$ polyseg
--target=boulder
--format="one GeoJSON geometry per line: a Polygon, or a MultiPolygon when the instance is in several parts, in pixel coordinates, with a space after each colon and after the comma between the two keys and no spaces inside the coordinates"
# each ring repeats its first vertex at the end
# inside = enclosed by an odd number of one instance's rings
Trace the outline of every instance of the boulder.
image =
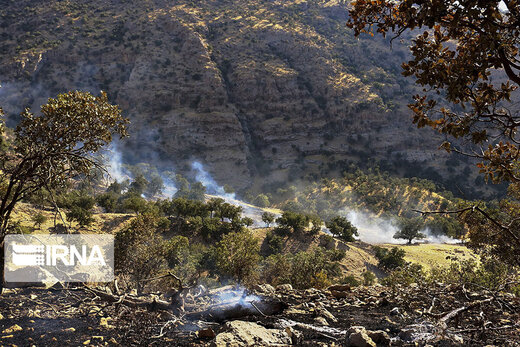
{"type": "Polygon", "coordinates": [[[390,337],[387,332],[380,330],[376,330],[378,331],[367,331],[368,334],[371,339],[378,345],[385,346],[389,346],[391,341],[390,337]]]}
{"type": "Polygon", "coordinates": [[[354,347],[376,347],[376,344],[371,338],[368,331],[364,327],[360,326],[353,326],[348,329],[347,334],[347,341],[346,345],[354,347]]]}
{"type": "Polygon", "coordinates": [[[292,344],[297,345],[301,344],[301,343],[303,339],[303,334],[299,331],[295,329],[293,328],[295,327],[287,327],[286,326],[285,331],[291,339],[292,343],[292,344]]]}
{"type": "Polygon", "coordinates": [[[337,322],[337,320],[329,311],[324,308],[318,308],[316,311],[318,314],[320,316],[328,320],[328,321],[337,322]]]}
{"type": "Polygon", "coordinates": [[[212,344],[212,346],[218,347],[227,346],[262,346],[285,345],[290,345],[292,342],[291,338],[285,330],[277,329],[267,329],[253,322],[237,321],[226,322],[225,329],[228,331],[218,334],[212,344]]]}
{"type": "Polygon", "coordinates": [[[347,342],[347,346],[356,347],[376,347],[376,343],[369,337],[366,331],[359,331],[361,332],[354,333],[349,336],[347,342]]]}

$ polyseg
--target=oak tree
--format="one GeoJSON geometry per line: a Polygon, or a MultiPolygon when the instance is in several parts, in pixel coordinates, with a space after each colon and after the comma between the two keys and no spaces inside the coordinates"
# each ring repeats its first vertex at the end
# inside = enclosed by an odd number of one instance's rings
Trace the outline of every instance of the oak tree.
{"type": "MultiPolygon", "coordinates": [[[[72,178],[90,176],[95,169],[102,169],[102,165],[91,155],[112,141],[113,133],[122,137],[127,136],[126,126],[129,121],[123,117],[118,106],[110,104],[107,95],[103,92],[98,97],[86,92],[74,91],[60,94],[55,98],[49,98],[47,103],[41,106],[40,114],[36,115],[27,108],[21,115],[21,119],[7,148],[0,153],[0,258],[0,278],[3,278],[3,241],[9,229],[11,213],[18,202],[43,188],[50,191],[63,186],[72,178]]],[[[5,131],[3,137],[6,142],[5,131]]]]}
{"type": "Polygon", "coordinates": [[[518,217],[520,202],[517,192],[520,188],[520,139],[518,131],[520,124],[520,110],[517,101],[520,82],[520,2],[513,0],[422,1],[418,0],[393,1],[389,0],[356,0],[351,3],[347,25],[358,35],[362,33],[392,35],[394,39],[407,31],[415,36],[410,45],[411,60],[402,63],[404,76],[413,76],[417,84],[423,88],[423,95],[414,95],[414,100],[409,106],[413,114],[413,122],[419,127],[430,127],[448,137],[441,147],[449,151],[455,151],[478,159],[478,166],[486,178],[494,182],[509,182],[511,195],[494,211],[487,208],[481,203],[447,212],[460,213],[470,230],[470,244],[513,264],[520,265],[520,225],[518,217]],[[443,96],[441,103],[434,99],[435,93],[443,96]]]}

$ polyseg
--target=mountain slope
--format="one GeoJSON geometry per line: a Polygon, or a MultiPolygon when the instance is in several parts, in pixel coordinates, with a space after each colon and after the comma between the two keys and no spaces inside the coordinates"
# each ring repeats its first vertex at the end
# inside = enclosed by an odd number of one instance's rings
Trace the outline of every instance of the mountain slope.
{"type": "Polygon", "coordinates": [[[67,90],[80,89],[95,92],[104,89],[132,120],[131,138],[122,144],[127,162],[150,161],[182,171],[188,171],[192,160],[203,161],[221,184],[228,183],[239,189],[255,186],[256,177],[272,182],[336,175],[352,162],[364,164],[376,162],[401,174],[403,163],[415,162],[447,176],[445,161],[448,155],[435,149],[440,141],[433,133],[413,129],[405,106],[414,91],[411,81],[400,76],[400,63],[407,55],[405,44],[409,37],[403,37],[404,43],[367,37],[358,39],[345,26],[347,11],[343,1],[262,0],[218,1],[137,1],[133,0],[49,1],[24,0],[10,3],[0,11],[0,101],[14,122],[22,106],[38,107],[48,97],[67,90]],[[431,161],[444,157],[441,165],[431,161]]]}

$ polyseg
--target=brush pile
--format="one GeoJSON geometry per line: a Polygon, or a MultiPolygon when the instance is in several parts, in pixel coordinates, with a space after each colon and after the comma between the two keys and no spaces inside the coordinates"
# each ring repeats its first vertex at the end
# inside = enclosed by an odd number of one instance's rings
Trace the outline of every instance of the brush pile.
{"type": "Polygon", "coordinates": [[[480,345],[520,346],[520,299],[503,291],[469,290],[462,285],[458,286],[437,283],[429,286],[386,287],[378,286],[351,288],[345,285],[337,285],[321,290],[315,289],[297,290],[288,285],[281,285],[275,288],[269,285],[258,285],[250,290],[229,286],[211,290],[198,286],[175,295],[149,294],[141,296],[129,294],[121,295],[104,288],[75,287],[71,288],[56,287],[49,289],[34,288],[8,289],[0,298],[0,337],[2,345],[43,345],[47,346],[80,345],[133,345],[224,346],[293,345],[314,346],[318,345],[353,346],[425,346],[480,345]]]}

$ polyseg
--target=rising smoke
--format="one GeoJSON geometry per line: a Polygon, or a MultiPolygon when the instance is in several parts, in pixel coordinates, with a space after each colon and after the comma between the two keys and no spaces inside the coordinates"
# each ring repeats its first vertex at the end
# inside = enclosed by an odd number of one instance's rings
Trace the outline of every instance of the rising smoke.
{"type": "Polygon", "coordinates": [[[235,193],[226,193],[223,187],[217,184],[209,173],[206,171],[201,163],[195,160],[192,164],[192,168],[195,172],[195,179],[200,182],[205,186],[208,193],[212,195],[216,195],[225,199],[225,200],[229,199],[236,200],[235,193]]]}
{"type": "Polygon", "coordinates": [[[114,142],[112,142],[107,149],[104,155],[107,160],[105,169],[107,170],[109,177],[108,176],[109,181],[114,182],[112,181],[122,182],[130,178],[131,178],[131,174],[126,170],[124,169],[122,161],[122,154],[118,149],[118,145],[114,142]]]}
{"type": "MultiPolygon", "coordinates": [[[[393,237],[398,230],[396,219],[385,218],[379,217],[374,214],[369,212],[344,209],[338,213],[347,218],[358,230],[360,240],[372,244],[402,244],[406,243],[406,240],[400,239],[396,239],[393,237]]],[[[435,235],[427,228],[420,231],[427,237],[419,241],[424,242],[437,244],[442,243],[459,243],[460,241],[445,235],[435,235]]]]}

